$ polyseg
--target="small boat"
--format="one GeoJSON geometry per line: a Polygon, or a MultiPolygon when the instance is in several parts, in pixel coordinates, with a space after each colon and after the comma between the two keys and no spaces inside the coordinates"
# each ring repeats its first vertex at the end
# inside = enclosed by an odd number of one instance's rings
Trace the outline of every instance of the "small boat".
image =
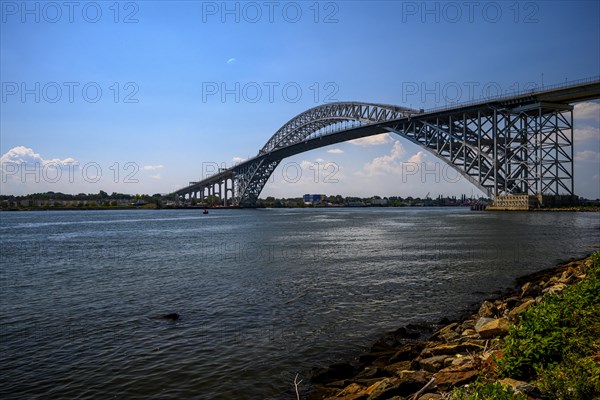
{"type": "Polygon", "coordinates": [[[209,213],[207,209],[204,209],[203,214],[205,214],[205,215],[209,213]]]}

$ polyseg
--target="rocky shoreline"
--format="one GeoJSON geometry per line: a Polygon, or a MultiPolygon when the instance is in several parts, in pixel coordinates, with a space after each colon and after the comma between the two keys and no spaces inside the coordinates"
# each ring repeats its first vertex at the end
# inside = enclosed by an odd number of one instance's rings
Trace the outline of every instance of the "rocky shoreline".
{"type": "MultiPolygon", "coordinates": [[[[311,374],[312,389],[306,398],[310,400],[379,400],[388,399],[433,400],[448,399],[450,391],[474,381],[483,373],[494,369],[495,360],[499,353],[501,340],[507,333],[510,325],[518,320],[518,315],[532,305],[541,302],[543,297],[560,293],[566,287],[586,278],[586,272],[591,268],[592,262],[589,256],[582,259],[569,261],[552,268],[518,278],[513,291],[498,298],[484,301],[478,309],[456,321],[442,321],[436,325],[409,325],[387,334],[373,344],[369,352],[360,356],[357,361],[334,364],[325,369],[314,369],[311,374]]],[[[537,399],[540,393],[535,386],[523,381],[507,378],[497,381],[530,399],[537,399]]]]}

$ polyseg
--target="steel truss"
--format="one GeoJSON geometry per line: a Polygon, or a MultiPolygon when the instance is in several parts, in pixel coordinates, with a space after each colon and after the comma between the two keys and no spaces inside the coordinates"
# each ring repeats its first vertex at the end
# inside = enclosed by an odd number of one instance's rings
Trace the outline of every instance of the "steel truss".
{"type": "Polygon", "coordinates": [[[508,194],[545,196],[574,195],[573,150],[573,107],[566,103],[538,101],[532,96],[518,101],[498,101],[425,113],[406,108],[387,105],[364,103],[334,103],[312,108],[289,121],[274,134],[254,158],[175,192],[179,196],[204,199],[205,194],[221,196],[222,204],[249,207],[254,206],[263,188],[283,158],[306,150],[292,149],[301,144],[309,144],[312,149],[354,138],[385,132],[392,132],[424,148],[454,168],[472,183],[490,196],[495,197],[508,194]]]}
{"type": "Polygon", "coordinates": [[[332,103],[312,108],[300,114],[289,121],[278,130],[269,140],[260,151],[258,155],[264,155],[276,149],[295,144],[309,136],[313,133],[324,127],[345,121],[354,121],[364,124],[369,124],[384,121],[388,121],[407,117],[411,115],[418,114],[418,111],[409,108],[390,105],[351,102],[349,103],[332,103]]]}
{"type": "Polygon", "coordinates": [[[504,194],[555,195],[573,195],[573,106],[561,104],[538,103],[525,107],[513,108],[489,108],[453,114],[437,115],[429,118],[425,115],[387,127],[388,131],[396,133],[433,153],[460,172],[468,180],[490,196],[504,194]]]}

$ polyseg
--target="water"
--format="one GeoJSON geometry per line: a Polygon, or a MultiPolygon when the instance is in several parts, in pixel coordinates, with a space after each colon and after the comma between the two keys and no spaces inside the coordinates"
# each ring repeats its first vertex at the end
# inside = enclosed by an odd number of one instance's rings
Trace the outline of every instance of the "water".
{"type": "Polygon", "coordinates": [[[138,399],[295,399],[292,383],[297,372],[302,377],[312,367],[348,359],[371,344],[378,335],[414,321],[435,321],[445,316],[455,316],[495,291],[511,285],[515,277],[549,267],[569,257],[588,255],[600,241],[600,215],[591,213],[479,213],[461,209],[358,209],[213,210],[206,216],[195,210],[26,212],[0,213],[0,398],[5,399],[35,399],[64,398],[91,399],[121,398],[138,399]],[[176,322],[151,318],[176,311],[182,318],[176,322]]]}

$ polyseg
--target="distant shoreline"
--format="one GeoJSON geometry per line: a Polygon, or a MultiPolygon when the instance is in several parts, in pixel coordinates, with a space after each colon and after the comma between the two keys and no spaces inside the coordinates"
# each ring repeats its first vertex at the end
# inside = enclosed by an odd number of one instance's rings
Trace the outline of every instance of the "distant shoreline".
{"type": "MultiPolygon", "coordinates": [[[[351,205],[338,205],[334,206],[290,207],[262,207],[246,208],[231,206],[206,206],[196,206],[176,207],[172,206],[166,207],[123,206],[105,207],[32,207],[10,208],[0,209],[1,212],[40,211],[99,211],[122,210],[202,210],[206,209],[211,210],[229,210],[234,209],[238,210],[251,209],[318,209],[341,208],[392,208],[396,209],[403,208],[436,208],[467,208],[471,207],[467,205],[411,206],[381,206],[365,205],[361,206],[351,205]]],[[[600,206],[574,206],[562,208],[558,207],[533,209],[529,210],[512,210],[516,212],[600,212],[600,206]]],[[[507,212],[503,210],[489,210],[489,212],[507,212]]]]}

